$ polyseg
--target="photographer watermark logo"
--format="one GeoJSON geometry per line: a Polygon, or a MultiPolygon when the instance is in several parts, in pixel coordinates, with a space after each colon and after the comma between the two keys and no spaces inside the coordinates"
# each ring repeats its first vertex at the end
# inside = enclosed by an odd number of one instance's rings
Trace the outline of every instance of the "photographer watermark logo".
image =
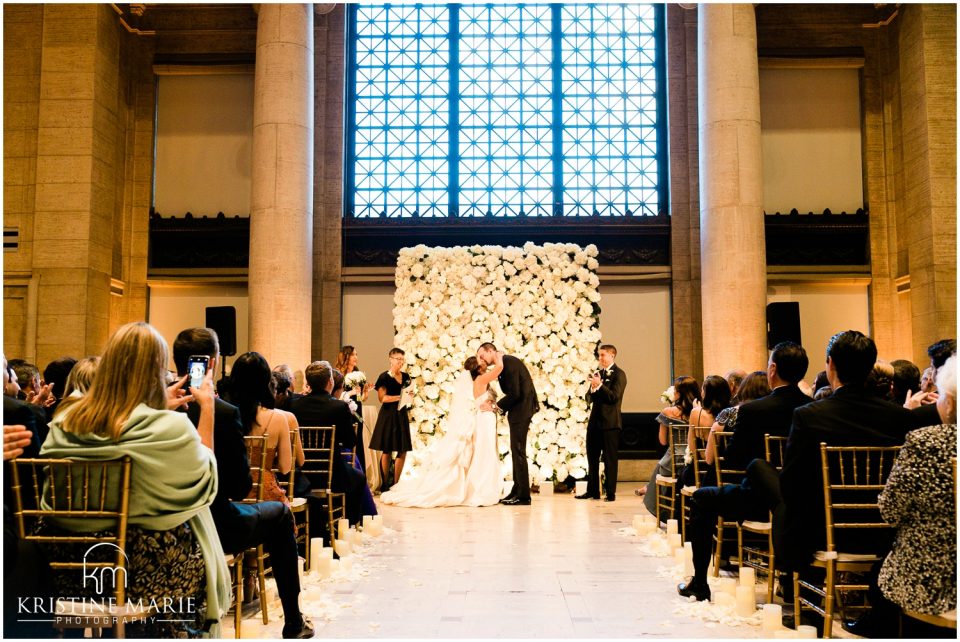
{"type": "Polygon", "coordinates": [[[103,547],[111,547],[123,556],[124,560],[129,564],[126,554],[120,547],[112,543],[99,543],[88,548],[83,557],[82,577],[84,589],[88,588],[88,579],[91,583],[93,591],[98,595],[103,595],[107,587],[106,579],[111,579],[109,587],[112,592],[117,590],[118,573],[122,576],[123,588],[127,588],[127,573],[126,568],[97,565],[88,568],[88,558],[94,550],[103,547]]]}

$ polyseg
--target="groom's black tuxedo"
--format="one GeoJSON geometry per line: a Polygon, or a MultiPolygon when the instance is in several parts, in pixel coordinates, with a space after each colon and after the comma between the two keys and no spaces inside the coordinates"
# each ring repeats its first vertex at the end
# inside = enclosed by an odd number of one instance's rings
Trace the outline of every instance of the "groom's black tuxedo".
{"type": "Polygon", "coordinates": [[[498,400],[497,405],[507,416],[509,426],[514,486],[510,494],[522,500],[530,501],[530,487],[526,453],[527,436],[533,415],[540,409],[537,394],[530,373],[522,361],[511,355],[503,355],[503,369],[497,380],[504,395],[498,400]]]}
{"type": "Polygon", "coordinates": [[[609,368],[601,372],[601,385],[595,392],[587,392],[586,398],[592,405],[587,430],[588,485],[587,494],[594,497],[599,497],[599,464],[602,453],[606,474],[605,487],[607,498],[612,501],[615,497],[618,472],[618,451],[619,433],[622,426],[621,404],[627,381],[626,373],[613,363],[609,368]]]}

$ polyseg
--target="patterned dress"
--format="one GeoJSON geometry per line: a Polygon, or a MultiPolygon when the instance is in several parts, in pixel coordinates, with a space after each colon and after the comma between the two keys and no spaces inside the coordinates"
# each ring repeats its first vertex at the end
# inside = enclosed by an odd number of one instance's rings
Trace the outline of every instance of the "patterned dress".
{"type": "Polygon", "coordinates": [[[936,615],[955,609],[957,604],[957,530],[952,459],[957,453],[957,424],[945,424],[915,430],[909,433],[879,500],[881,512],[885,520],[898,528],[895,542],[882,567],[879,577],[879,586],[886,597],[907,610],[936,615]]]}
{"type": "MultiPolygon", "coordinates": [[[[161,605],[165,598],[173,598],[171,609],[143,622],[129,622],[126,626],[126,636],[130,638],[199,638],[203,632],[203,615],[206,610],[206,579],[204,559],[200,547],[187,522],[169,530],[157,532],[130,525],[127,530],[128,582],[126,593],[128,601],[136,602],[139,598],[146,606],[153,598],[161,605]]],[[[53,572],[53,582],[58,595],[85,598],[102,598],[94,592],[92,582],[85,587],[81,570],[60,570],[53,572]]],[[[44,550],[54,559],[83,559],[89,544],[58,543],[43,545],[44,550]]],[[[44,535],[71,535],[72,533],[54,525],[38,521],[34,531],[44,535]]],[[[111,561],[116,553],[104,547],[90,553],[87,559],[94,561],[111,561]]],[[[92,534],[101,537],[112,535],[107,530],[92,534]]]]}

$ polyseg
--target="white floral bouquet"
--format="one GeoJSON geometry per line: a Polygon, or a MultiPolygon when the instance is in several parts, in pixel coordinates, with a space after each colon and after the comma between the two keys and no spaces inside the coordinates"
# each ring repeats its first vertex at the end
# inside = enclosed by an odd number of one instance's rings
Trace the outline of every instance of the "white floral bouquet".
{"type": "Polygon", "coordinates": [[[661,393],[659,398],[664,404],[669,405],[674,403],[676,399],[676,394],[675,387],[672,385],[665,390],[665,391],[661,393]]]}
{"type": "MultiPolygon", "coordinates": [[[[394,313],[395,343],[406,349],[408,372],[421,391],[409,415],[415,450],[426,447],[442,436],[443,419],[448,411],[456,379],[466,358],[474,354],[482,341],[489,341],[526,363],[538,392],[541,409],[533,418],[526,452],[533,482],[586,476],[585,435],[589,409],[581,390],[595,363],[595,350],[600,340],[597,248],[592,245],[582,248],[573,244],[547,244],[540,246],[528,242],[522,248],[474,245],[470,247],[434,248],[421,245],[400,250],[395,278],[396,289],[394,313]]],[[[509,450],[509,432],[505,421],[498,424],[498,447],[502,459],[509,450]]],[[[508,474],[511,468],[508,458],[502,464],[508,474]]]]}
{"type": "Polygon", "coordinates": [[[349,389],[356,388],[361,389],[367,384],[367,377],[362,371],[355,370],[344,377],[344,385],[345,389],[349,389]]]}

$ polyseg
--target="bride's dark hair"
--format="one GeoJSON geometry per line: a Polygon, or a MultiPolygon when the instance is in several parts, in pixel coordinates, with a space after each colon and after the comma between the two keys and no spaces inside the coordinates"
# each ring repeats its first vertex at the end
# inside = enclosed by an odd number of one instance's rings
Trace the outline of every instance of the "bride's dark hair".
{"type": "Polygon", "coordinates": [[[466,359],[463,365],[464,369],[470,372],[473,379],[475,379],[482,374],[483,370],[478,360],[475,356],[471,356],[466,359]]]}

